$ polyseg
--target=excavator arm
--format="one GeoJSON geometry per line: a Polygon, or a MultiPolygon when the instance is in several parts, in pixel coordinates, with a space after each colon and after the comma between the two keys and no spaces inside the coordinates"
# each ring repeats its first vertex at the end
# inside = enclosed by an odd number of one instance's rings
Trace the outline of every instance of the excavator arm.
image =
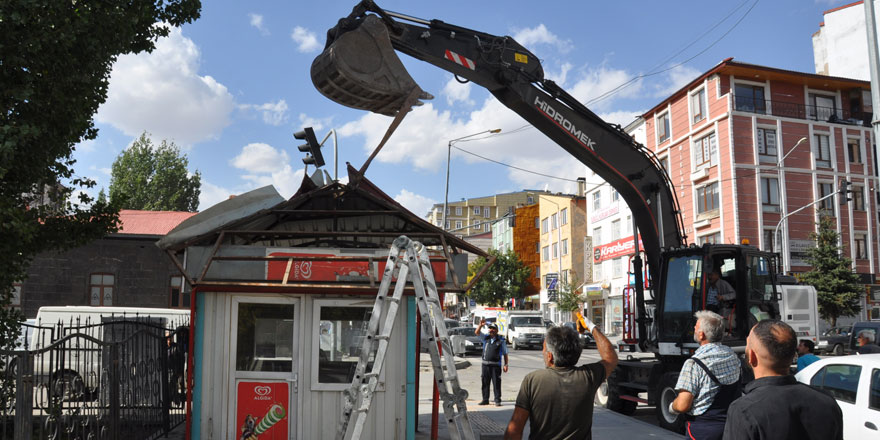
{"type": "MultiPolygon", "coordinates": [[[[618,191],[630,208],[641,236],[651,273],[660,273],[660,251],[663,246],[681,246],[685,244],[679,208],[671,183],[653,152],[636,142],[618,126],[608,124],[552,81],[545,79],[539,58],[510,37],[492,35],[448,24],[438,20],[424,20],[384,10],[370,0],[360,3],[328,33],[326,49],[313,62],[311,74],[316,88],[327,97],[343,105],[393,116],[417,86],[393,51],[399,51],[453,73],[461,81],[471,81],[487,89],[499,100],[596,173],[618,191]]],[[[636,302],[640,316],[645,316],[642,289],[638,287],[636,302]]],[[[418,90],[420,99],[431,99],[430,94],[418,90]]],[[[644,335],[644,327],[640,326],[640,333],[644,335]]]]}

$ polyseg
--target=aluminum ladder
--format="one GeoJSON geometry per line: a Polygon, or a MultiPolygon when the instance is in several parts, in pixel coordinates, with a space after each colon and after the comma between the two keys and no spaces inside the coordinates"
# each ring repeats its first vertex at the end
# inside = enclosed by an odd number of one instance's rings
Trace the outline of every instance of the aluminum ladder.
{"type": "Polygon", "coordinates": [[[406,284],[408,279],[412,281],[423,332],[427,335],[428,347],[433,367],[434,377],[440,396],[451,439],[456,440],[474,440],[474,435],[467,413],[466,403],[467,391],[461,388],[454,362],[453,350],[444,324],[440,300],[427,251],[421,243],[411,241],[407,236],[400,236],[393,242],[380,284],[366,333],[362,343],[358,361],[350,387],[343,392],[344,399],[342,419],[337,428],[336,440],[359,440],[361,436],[384,363],[391,334],[406,284]],[[397,279],[392,296],[387,296],[393,278],[397,279]],[[373,363],[367,373],[367,367],[372,358],[373,363]],[[354,414],[355,419],[353,424],[349,422],[354,414]]]}

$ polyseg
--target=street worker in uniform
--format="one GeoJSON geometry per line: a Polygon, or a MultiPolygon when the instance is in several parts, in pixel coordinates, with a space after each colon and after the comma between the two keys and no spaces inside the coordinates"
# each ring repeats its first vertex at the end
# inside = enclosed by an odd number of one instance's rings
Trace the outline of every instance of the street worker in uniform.
{"type": "Polygon", "coordinates": [[[701,345],[683,365],[675,389],[679,393],[674,401],[670,403],[669,410],[673,414],[686,413],[687,423],[686,438],[698,440],[720,440],[723,434],[728,408],[733,401],[741,396],[741,363],[731,348],[720,343],[723,333],[724,320],[719,314],[706,310],[695,312],[697,321],[694,328],[694,340],[701,345]]]}
{"type": "Polygon", "coordinates": [[[873,331],[869,329],[861,330],[857,336],[858,347],[859,346],[857,353],[860,354],[865,354],[880,353],[880,345],[877,345],[875,335],[873,331]]]}
{"type": "Polygon", "coordinates": [[[530,439],[552,440],[557,439],[591,439],[593,404],[596,391],[617,365],[618,359],[613,346],[592,321],[584,319],[586,329],[591,332],[596,342],[601,361],[576,367],[582,351],[578,333],[569,327],[554,327],[549,329],[545,337],[542,353],[546,369],[530,372],[522,382],[512,417],[505,433],[505,439],[521,439],[526,421],[530,423],[530,439]]]}
{"type": "Polygon", "coordinates": [[[790,366],[796,352],[796,334],[789,325],[777,320],[768,319],[761,321],[753,327],[747,339],[746,352],[746,361],[753,371],[755,379],[744,387],[745,394],[730,406],[723,440],[841,440],[843,436],[842,412],[834,398],[805,384],[799,383],[790,373],[790,366]]]}
{"type": "Polygon", "coordinates": [[[481,334],[481,329],[486,324],[484,318],[480,323],[479,327],[475,330],[475,334],[480,337],[483,344],[481,377],[482,381],[482,400],[478,405],[489,405],[489,389],[490,383],[494,386],[495,406],[501,406],[501,376],[502,368],[505,373],[508,371],[508,353],[505,340],[502,336],[498,335],[498,328],[496,324],[492,323],[488,324],[488,335],[481,334]]]}
{"type": "Polygon", "coordinates": [[[815,362],[821,359],[817,356],[813,354],[813,352],[815,345],[812,340],[804,339],[799,342],[797,349],[798,356],[797,361],[797,371],[799,372],[814,362],[815,362]]]}

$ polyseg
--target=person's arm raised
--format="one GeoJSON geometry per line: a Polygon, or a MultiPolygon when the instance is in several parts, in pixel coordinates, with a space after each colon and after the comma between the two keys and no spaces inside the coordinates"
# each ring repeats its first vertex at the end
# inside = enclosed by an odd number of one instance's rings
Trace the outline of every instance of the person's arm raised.
{"type": "Polygon", "coordinates": [[[604,367],[606,372],[605,377],[607,379],[616,367],[618,363],[618,357],[614,347],[608,339],[589,318],[583,317],[584,321],[588,330],[589,330],[596,342],[598,352],[601,358],[601,362],[604,367]]]}

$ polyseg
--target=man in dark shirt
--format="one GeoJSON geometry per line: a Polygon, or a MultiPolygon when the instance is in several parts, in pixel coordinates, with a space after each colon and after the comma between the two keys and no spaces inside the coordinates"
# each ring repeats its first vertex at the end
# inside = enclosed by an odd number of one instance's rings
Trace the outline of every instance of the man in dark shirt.
{"type": "Polygon", "coordinates": [[[778,320],[762,320],[752,328],[747,340],[746,359],[756,378],[745,387],[745,395],[732,403],[728,410],[728,416],[724,432],[724,440],[783,440],[788,439],[843,440],[842,410],[833,398],[804,384],[798,383],[788,372],[796,352],[796,334],[790,326],[778,320]]]}
{"type": "Polygon", "coordinates": [[[546,369],[530,372],[522,382],[513,414],[505,433],[505,439],[520,440],[526,421],[530,422],[530,439],[552,440],[557,439],[591,439],[591,432],[594,396],[599,386],[611,373],[617,365],[617,356],[611,343],[591,321],[585,318],[585,325],[596,341],[601,361],[576,367],[582,351],[577,332],[569,327],[553,327],[546,334],[542,353],[546,369]]]}
{"type": "Polygon", "coordinates": [[[865,354],[880,353],[880,345],[875,344],[875,338],[874,331],[870,329],[866,329],[859,332],[857,339],[859,345],[858,354],[865,354]]]}

